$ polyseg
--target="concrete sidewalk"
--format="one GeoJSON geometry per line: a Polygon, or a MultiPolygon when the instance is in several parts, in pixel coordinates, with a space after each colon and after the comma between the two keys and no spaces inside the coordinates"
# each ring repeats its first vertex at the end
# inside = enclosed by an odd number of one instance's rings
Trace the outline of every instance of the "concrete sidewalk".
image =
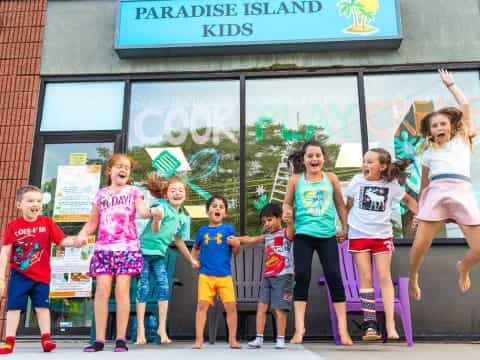
{"type": "Polygon", "coordinates": [[[113,353],[113,347],[111,343],[107,344],[106,350],[100,353],[92,354],[83,353],[82,349],[85,343],[81,342],[59,342],[56,351],[50,354],[41,353],[40,344],[35,342],[19,342],[16,347],[14,358],[29,360],[36,360],[48,357],[49,360],[73,360],[100,359],[105,360],[135,357],[144,360],[156,360],[160,357],[170,360],[211,360],[215,358],[233,360],[249,358],[247,360],[264,360],[270,358],[277,360],[297,359],[306,360],[338,360],[342,359],[363,360],[380,359],[397,360],[420,360],[431,359],[440,360],[444,359],[477,360],[480,356],[480,344],[470,343],[420,343],[409,349],[404,343],[384,344],[372,344],[358,343],[351,347],[336,346],[330,343],[308,343],[304,345],[290,345],[284,350],[275,350],[273,343],[268,343],[261,349],[249,349],[242,342],[243,350],[231,350],[225,342],[214,345],[206,344],[203,350],[191,350],[192,342],[177,342],[168,346],[157,346],[153,345],[143,346],[129,345],[130,349],[129,353],[113,353]]]}

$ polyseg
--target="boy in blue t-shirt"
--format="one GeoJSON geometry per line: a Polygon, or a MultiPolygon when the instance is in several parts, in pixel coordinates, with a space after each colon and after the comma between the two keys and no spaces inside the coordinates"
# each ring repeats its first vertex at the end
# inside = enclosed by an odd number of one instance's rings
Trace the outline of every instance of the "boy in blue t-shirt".
{"type": "Polygon", "coordinates": [[[237,321],[237,315],[235,291],[231,274],[231,260],[232,252],[236,255],[240,249],[240,242],[232,238],[236,233],[232,225],[221,223],[227,214],[228,204],[224,197],[215,195],[208,200],[206,206],[208,215],[210,220],[209,225],[202,226],[197,232],[195,243],[192,252],[192,258],[199,259],[200,265],[198,283],[198,302],[196,316],[196,340],[193,348],[198,349],[202,348],[204,330],[209,306],[214,304],[214,297],[218,294],[224,306],[227,316],[227,324],[229,332],[229,343],[231,348],[237,349],[241,347],[236,339],[237,321]]]}

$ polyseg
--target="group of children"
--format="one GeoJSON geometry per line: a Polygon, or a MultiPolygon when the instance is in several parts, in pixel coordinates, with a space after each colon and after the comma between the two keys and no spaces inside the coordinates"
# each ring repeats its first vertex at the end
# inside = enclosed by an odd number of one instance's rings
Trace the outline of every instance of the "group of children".
{"type": "Polygon", "coordinates": [[[28,296],[37,314],[43,351],[50,352],[57,346],[50,338],[49,290],[51,245],[82,247],[87,243],[87,238],[98,229],[94,252],[90,266],[90,275],[96,278],[94,305],[96,340],[85,348],[84,352],[95,352],[104,350],[109,301],[113,279],[116,303],[116,336],[114,352],[127,352],[126,333],[130,310],[129,288],[132,277],[138,275],[136,303],[138,324],[136,344],[146,344],[144,320],[146,303],[154,280],[159,310],[158,334],[163,345],[171,342],[166,331],[166,319],[170,294],[166,264],[167,247],[173,242],[198,273],[198,303],[196,313],[196,336],[193,348],[201,349],[208,308],[218,294],[225,307],[230,347],[241,348],[236,338],[237,319],[236,298],[231,272],[231,257],[239,252],[242,245],[264,243],[264,271],[257,311],[255,339],[247,344],[249,348],[262,347],[267,310],[271,308],[276,318],[277,329],[276,348],[284,348],[287,315],[294,303],[295,331],[291,343],[302,343],[305,332],[305,319],[314,250],[318,254],[334,304],[342,345],[352,345],[347,326],[345,296],[339,264],[337,241],[349,240],[349,247],[359,272],[359,291],[363,313],[363,340],[376,340],[380,338],[376,323],[372,268],[373,259],[384,303],[388,339],[398,339],[394,318],[394,290],[391,277],[391,261],[394,248],[391,220],[393,200],[402,201],[416,216],[413,222],[416,232],[410,255],[410,290],[412,297],[419,300],[421,295],[418,278],[421,263],[436,233],[444,222],[453,221],[460,225],[470,249],[457,264],[460,289],[464,292],[470,288],[469,272],[480,260],[480,215],[470,181],[471,138],[475,133],[468,102],[447,71],[439,70],[441,80],[454,96],[461,109],[447,108],[430,113],[422,120],[421,131],[426,140],[422,157],[422,180],[419,204],[399,185],[405,177],[409,161],[402,159],[393,163],[389,152],[380,148],[370,149],[364,156],[362,173],[353,178],[346,188],[346,203],[336,174],[322,171],[327,154],[320,143],[311,140],[290,157],[294,172],[288,183],[283,206],[270,202],[260,213],[265,233],[259,236],[237,236],[234,226],[223,223],[229,205],[223,196],[213,195],[205,205],[210,223],[198,229],[192,252],[184,244],[189,235],[189,217],[182,209],[188,190],[185,183],[174,177],[166,181],[153,174],[143,184],[157,200],[149,208],[144,202],[142,193],[131,184],[130,175],[135,162],[125,154],[115,154],[107,162],[108,185],[98,191],[94,198],[90,218],[77,236],[66,236],[51,218],[41,215],[43,193],[35,186],[22,186],[17,192],[16,203],[23,215],[7,225],[0,255],[0,293],[5,291],[5,270],[10,262],[5,345],[0,347],[0,355],[14,351],[16,333],[21,311],[25,311],[28,296]],[[135,216],[151,219],[138,237],[135,216]],[[336,225],[337,216],[344,230],[338,231],[336,225]]]}

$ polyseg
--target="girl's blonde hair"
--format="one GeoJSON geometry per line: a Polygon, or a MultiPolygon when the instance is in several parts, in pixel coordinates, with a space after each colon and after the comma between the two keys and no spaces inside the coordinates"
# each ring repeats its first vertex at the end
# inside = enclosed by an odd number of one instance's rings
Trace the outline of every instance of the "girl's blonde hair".
{"type": "Polygon", "coordinates": [[[451,128],[451,138],[455,137],[458,134],[464,138],[465,142],[469,143],[472,148],[472,138],[469,134],[469,131],[465,123],[462,119],[463,115],[462,111],[454,107],[447,107],[431,112],[423,117],[420,124],[420,131],[422,135],[425,139],[425,143],[422,150],[425,150],[433,145],[432,137],[430,129],[431,129],[431,123],[434,116],[442,115],[448,118],[450,122],[451,128]]]}
{"type": "MultiPolygon", "coordinates": [[[[126,154],[122,153],[115,153],[111,157],[110,156],[106,162],[106,178],[107,186],[111,185],[112,181],[111,182],[110,172],[117,162],[121,159],[127,159],[130,163],[130,175],[132,174],[133,170],[137,163],[136,162],[133,158],[126,154]]],[[[133,180],[134,179],[130,178],[127,183],[130,185],[133,184],[133,180]]]]}
{"type": "Polygon", "coordinates": [[[188,195],[188,188],[184,182],[180,178],[176,177],[172,177],[167,180],[160,177],[155,173],[152,173],[144,180],[143,185],[155,198],[167,198],[167,192],[170,185],[174,183],[181,183],[185,189],[186,198],[188,195]]]}

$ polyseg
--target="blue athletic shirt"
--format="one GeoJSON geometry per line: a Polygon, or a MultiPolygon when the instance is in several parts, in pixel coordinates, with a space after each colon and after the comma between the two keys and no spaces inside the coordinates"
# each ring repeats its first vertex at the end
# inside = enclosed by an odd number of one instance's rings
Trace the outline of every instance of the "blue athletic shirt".
{"type": "Polygon", "coordinates": [[[231,259],[232,253],[231,248],[227,243],[227,238],[230,236],[235,236],[236,234],[234,227],[229,224],[222,224],[216,227],[211,227],[207,225],[200,227],[197,233],[194,246],[200,249],[200,257],[199,255],[200,266],[199,273],[204,275],[221,277],[231,275],[231,259]]]}

